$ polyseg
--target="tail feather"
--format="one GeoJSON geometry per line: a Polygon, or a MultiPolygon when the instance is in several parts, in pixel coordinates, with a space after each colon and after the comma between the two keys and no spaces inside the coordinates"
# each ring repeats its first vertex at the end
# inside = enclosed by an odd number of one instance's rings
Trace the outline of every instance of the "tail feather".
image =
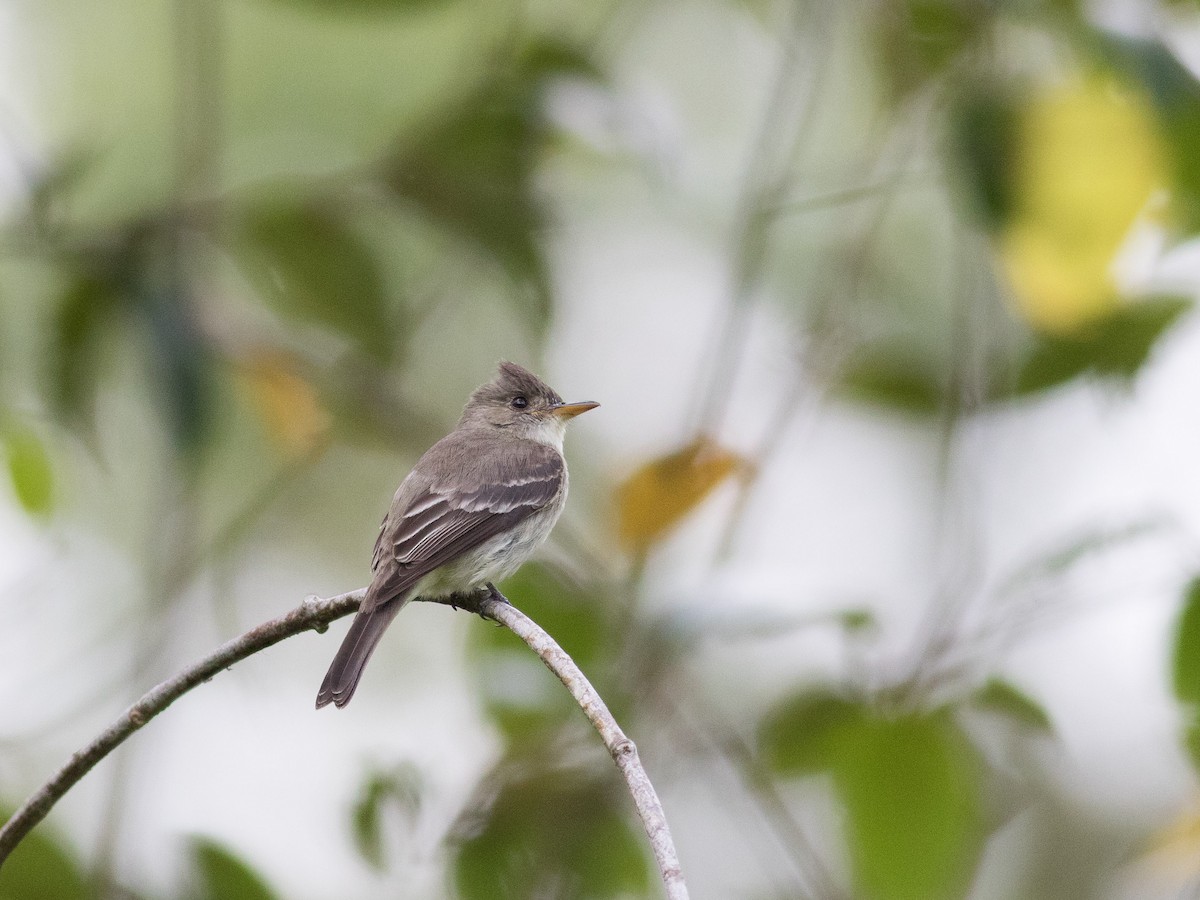
{"type": "Polygon", "coordinates": [[[332,702],[338,709],[349,703],[357,687],[366,665],[387,627],[405,604],[405,599],[396,599],[357,614],[324,679],[317,696],[316,705],[318,709],[332,702]]]}

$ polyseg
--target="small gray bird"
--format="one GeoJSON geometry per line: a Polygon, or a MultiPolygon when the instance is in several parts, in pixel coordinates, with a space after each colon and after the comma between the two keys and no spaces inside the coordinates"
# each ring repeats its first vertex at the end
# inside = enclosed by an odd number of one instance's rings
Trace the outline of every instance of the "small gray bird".
{"type": "Polygon", "coordinates": [[[558,394],[534,374],[511,362],[501,362],[496,377],[473,392],[455,429],[431,447],[419,460],[400,485],[383,520],[372,559],[373,577],[362,605],[328,671],[316,698],[317,709],[331,702],[341,708],[351,700],[367,662],[390,622],[413,596],[444,597],[476,591],[513,573],[547,537],[564,508],[569,480],[562,450],[566,421],[599,405],[594,402],[564,403],[558,394]]]}

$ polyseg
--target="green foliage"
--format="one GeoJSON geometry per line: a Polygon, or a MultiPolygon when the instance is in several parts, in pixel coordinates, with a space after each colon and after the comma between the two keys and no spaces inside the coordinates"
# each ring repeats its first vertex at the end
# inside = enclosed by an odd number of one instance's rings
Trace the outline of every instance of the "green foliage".
{"type": "Polygon", "coordinates": [[[915,358],[915,354],[900,349],[879,347],[866,352],[851,365],[841,379],[842,389],[850,398],[911,413],[933,413],[943,408],[946,401],[946,386],[925,362],[915,358]]]}
{"type": "MultiPolygon", "coordinates": [[[[1149,361],[1157,345],[1184,314],[1192,308],[1192,301],[1182,298],[1164,297],[1128,302],[1074,335],[1036,334],[1014,364],[1015,380],[994,374],[988,390],[993,403],[1046,391],[1086,376],[1122,383],[1132,381],[1149,361]]],[[[935,372],[930,362],[904,347],[879,345],[864,352],[850,364],[840,381],[841,392],[848,398],[900,411],[927,415],[944,409],[950,401],[948,375],[935,372]]]]}
{"type": "Polygon", "coordinates": [[[855,878],[861,896],[906,900],[933,900],[958,896],[977,862],[985,838],[981,792],[982,761],[948,711],[885,717],[866,706],[826,691],[806,691],[782,702],[765,718],[759,737],[760,752],[773,771],[785,777],[832,773],[837,794],[846,809],[846,829],[855,878]]]}
{"type": "Polygon", "coordinates": [[[334,210],[324,205],[282,203],[253,206],[242,210],[237,231],[239,255],[264,297],[284,315],[297,321],[315,323],[343,336],[368,355],[380,361],[388,361],[396,350],[396,330],[393,326],[385,284],[374,252],[334,210]]]}
{"type": "Polygon", "coordinates": [[[1132,379],[1146,362],[1155,344],[1170,327],[1191,305],[1190,301],[1179,298],[1160,298],[1123,305],[1102,320],[1077,335],[1040,337],[1027,357],[1018,375],[1016,389],[1018,393],[1033,393],[1057,386],[1084,374],[1128,380],[1132,379]]]}
{"type": "Polygon", "coordinates": [[[276,900],[277,896],[269,887],[263,878],[243,860],[226,847],[211,839],[197,836],[190,840],[189,852],[193,879],[193,888],[189,895],[189,900],[276,900]]]}
{"type": "Polygon", "coordinates": [[[1013,210],[1013,181],[1015,158],[1017,107],[1009,93],[992,83],[971,83],[952,110],[950,121],[952,143],[962,175],[967,198],[985,225],[998,231],[1008,220],[1013,210]]]}
{"type": "Polygon", "coordinates": [[[1090,35],[1099,57],[1119,72],[1142,86],[1153,101],[1166,137],[1172,163],[1174,208],[1181,228],[1189,234],[1200,230],[1200,83],[1166,46],[1156,40],[1124,37],[1097,32],[1090,35]]]}
{"type": "Polygon", "coordinates": [[[387,184],[400,196],[420,206],[429,217],[479,249],[494,257],[516,281],[529,283],[537,294],[543,318],[549,304],[546,265],[536,235],[545,225],[543,210],[532,193],[533,160],[539,144],[540,116],[534,85],[522,80],[510,85],[501,80],[467,101],[453,116],[403,153],[395,162],[387,184]]]}
{"type": "Polygon", "coordinates": [[[383,871],[387,864],[383,826],[385,809],[389,806],[398,808],[410,822],[416,818],[421,806],[421,793],[418,775],[410,766],[402,765],[389,770],[372,771],[364,782],[352,813],[352,827],[355,845],[363,859],[375,870],[383,871]]]}
{"type": "Polygon", "coordinates": [[[509,782],[501,789],[476,831],[457,845],[454,863],[455,882],[462,900],[517,900],[551,896],[559,900],[599,900],[645,894],[650,884],[650,870],[641,839],[622,812],[629,799],[621,792],[614,795],[611,781],[603,785],[582,780],[563,773],[550,772],[528,781],[509,782]]]}
{"type": "Polygon", "coordinates": [[[399,13],[419,10],[438,5],[446,0],[279,0],[279,2],[287,2],[303,8],[309,8],[334,15],[351,13],[376,14],[399,13]]]}
{"type": "Polygon", "coordinates": [[[876,617],[870,610],[862,609],[850,609],[840,614],[839,621],[842,628],[848,633],[861,632],[876,628],[878,624],[876,617]]]}
{"type": "Polygon", "coordinates": [[[58,303],[49,334],[49,344],[45,358],[45,378],[47,399],[52,410],[67,423],[90,429],[94,410],[94,398],[99,379],[99,355],[104,328],[123,303],[123,298],[111,278],[96,274],[82,274],[72,278],[58,303]]]}
{"type": "Polygon", "coordinates": [[[604,81],[603,72],[587,54],[578,46],[554,38],[539,37],[523,47],[517,56],[516,70],[540,87],[547,79],[559,76],[574,76],[598,82],[604,81]]]}
{"type": "Polygon", "coordinates": [[[1186,587],[1183,606],[1176,629],[1173,668],[1173,685],[1175,696],[1181,703],[1189,705],[1200,705],[1200,578],[1196,578],[1186,587]]]}
{"type": "Polygon", "coordinates": [[[1183,738],[1184,747],[1194,768],[1200,771],[1200,717],[1194,711],[1186,720],[1183,738]]]}
{"type": "MultiPolygon", "coordinates": [[[[1171,161],[1173,201],[1179,226],[1188,234],[1200,230],[1200,83],[1166,46],[1156,40],[1123,37],[1086,29],[1072,29],[1068,33],[1079,36],[1085,48],[1099,61],[1146,92],[1155,105],[1171,161]]],[[[1011,209],[1011,190],[1017,105],[1011,91],[986,83],[967,82],[972,85],[959,102],[951,119],[953,140],[970,188],[986,221],[994,230],[1004,224],[1011,209]]]]}
{"type": "Polygon", "coordinates": [[[969,50],[986,30],[991,12],[991,5],[975,0],[904,0],[889,5],[874,21],[880,58],[885,62],[889,87],[901,98],[926,85],[933,79],[944,74],[953,61],[969,50]]]}
{"type": "Polygon", "coordinates": [[[41,440],[31,429],[12,423],[0,433],[0,445],[17,499],[27,512],[37,515],[43,515],[49,512],[53,501],[53,473],[47,452],[41,440]]]}
{"type": "Polygon", "coordinates": [[[45,160],[40,171],[31,180],[28,197],[30,221],[38,231],[51,228],[73,194],[90,175],[98,159],[98,154],[95,149],[78,146],[69,146],[55,152],[52,158],[45,160]]]}
{"type": "Polygon", "coordinates": [[[581,53],[566,45],[542,42],[533,44],[507,70],[498,72],[445,117],[399,149],[388,167],[387,185],[402,199],[419,207],[431,220],[498,262],[514,281],[527,287],[523,309],[527,322],[541,334],[548,325],[551,311],[550,283],[541,241],[547,214],[537,196],[533,174],[546,129],[542,111],[542,89],[546,80],[560,74],[594,75],[595,69],[581,53]]]}
{"type": "Polygon", "coordinates": [[[836,790],[845,807],[851,857],[860,896],[905,900],[932,900],[961,896],[982,851],[984,832],[980,779],[983,765],[977,753],[946,712],[929,715],[911,715],[893,720],[865,718],[859,727],[848,731],[833,768],[836,790]]]}
{"type": "Polygon", "coordinates": [[[1036,732],[1053,733],[1053,726],[1049,716],[1041,705],[1007,681],[993,677],[974,694],[971,700],[975,707],[983,711],[996,714],[1022,727],[1036,732]]]}
{"type": "MultiPolygon", "coordinates": [[[[0,870],[0,900],[90,900],[92,892],[77,860],[44,825],[32,831],[16,848],[0,870]]],[[[0,818],[7,820],[8,812],[0,818]]]]}
{"type": "Polygon", "coordinates": [[[759,740],[760,753],[772,771],[783,776],[807,775],[826,770],[834,765],[846,736],[861,726],[867,712],[860,703],[823,690],[801,692],[777,705],[764,719],[760,727],[759,740]]]}
{"type": "MultiPolygon", "coordinates": [[[[800,36],[783,31],[775,4],[756,24],[721,6],[731,44],[750,50],[732,82],[719,67],[721,92],[762,85],[781,56],[775,98],[746,92],[744,115],[716,121],[686,83],[697,73],[682,44],[651,62],[651,88],[616,98],[598,129],[583,117],[587,157],[546,160],[550,135],[542,101],[553,78],[602,78],[572,39],[625,66],[633,50],[661,44],[626,15],[613,30],[608,7],[533,5],[518,16],[432,0],[277,0],[233,7],[220,24],[222,44],[191,71],[164,45],[136,60],[153,67],[142,102],[84,96],[117,152],[68,159],[32,187],[29,217],[12,228],[13,246],[29,241],[60,293],[53,316],[14,307],[16,327],[49,328],[5,344],[43,348],[46,407],[74,426],[91,424],[106,351],[136,352],[181,456],[193,455],[210,433],[232,438],[180,522],[179,558],[150,556],[150,572],[221,568],[246,534],[306,554],[304,511],[316,511],[324,528],[365,489],[364,470],[396,461],[347,455],[348,422],[416,452],[448,401],[435,380],[458,363],[450,351],[499,354],[512,329],[447,317],[438,304],[462,261],[506,274],[533,353],[554,316],[547,244],[553,190],[586,168],[607,170],[601,183],[571,182],[564,207],[589,227],[613,211],[592,201],[609,190],[635,212],[634,232],[686,219],[689,238],[726,231],[713,217],[733,205],[762,239],[729,265],[746,290],[730,321],[758,321],[756,297],[776,292],[770,267],[787,256],[796,275],[786,292],[821,307],[811,321],[828,323],[796,337],[819,383],[827,361],[852,357],[837,386],[852,397],[913,413],[954,412],[980,377],[998,402],[1086,376],[1132,379],[1190,304],[1169,298],[1128,305],[1074,337],[1037,336],[1016,320],[991,331],[1000,316],[978,276],[993,267],[985,241],[946,213],[964,194],[978,224],[1003,238],[1021,204],[1015,145],[1029,98],[1023,76],[1071,79],[1079,58],[1058,57],[1064,34],[1088,34],[1097,57],[1152,96],[1171,160],[1182,229],[1200,230],[1200,101],[1195,80],[1162,43],[1095,36],[1069,0],[1002,5],[980,0],[897,0],[800,23],[800,36]],[[277,423],[306,418],[336,450],[318,473],[293,463],[257,497],[249,413],[277,423]],[[252,369],[259,340],[296,363],[256,369],[258,399],[215,422],[211,380],[222,357],[252,369]],[[388,80],[364,63],[417,31],[430,38],[424,61],[460,59],[459,65],[388,80]],[[774,221],[792,187],[825,178],[849,208],[774,221]],[[171,175],[211,152],[212,196],[176,197],[171,175]],[[957,183],[929,170],[946,140],[954,147],[957,183]],[[130,157],[147,165],[146,185],[116,187],[130,157]],[[362,109],[364,124],[351,135],[332,134],[324,112],[345,124],[362,109]],[[187,144],[192,112],[223,126],[187,144]],[[728,148],[756,148],[741,174],[728,170],[728,148]],[[251,290],[212,253],[223,241],[251,290]],[[206,69],[231,80],[228,92],[203,83],[206,69]],[[275,30],[281,43],[266,53],[254,37],[275,30]],[[404,271],[404,297],[394,296],[389,274],[404,271]],[[741,181],[746,203],[728,204],[730,186],[741,181]],[[770,117],[773,103],[806,115],[770,117]],[[359,77],[318,85],[339,71],[359,77]],[[599,167],[606,146],[623,148],[599,167]]],[[[585,721],[550,672],[508,631],[475,622],[469,631],[482,706],[503,737],[505,757],[476,789],[473,826],[451,850],[448,875],[464,898],[597,898],[655,894],[644,844],[607,761],[585,782],[561,773],[585,721]]],[[[756,744],[766,769],[779,779],[821,775],[840,801],[855,897],[884,900],[962,897],[984,840],[981,757],[949,710],[895,712],[827,689],[790,695],[761,721],[756,744]]],[[[621,585],[622,595],[576,584],[546,566],[527,566],[503,588],[575,657],[632,733],[663,726],[654,703],[672,688],[681,642],[635,612],[669,571],[621,585]]],[[[412,825],[424,801],[414,775],[403,766],[368,771],[349,816],[357,853],[377,872],[388,868],[396,825],[412,825]]],[[[0,872],[0,900],[82,897],[87,885],[77,863],[39,830],[0,872]]],[[[266,900],[274,895],[266,881],[230,849],[200,837],[190,843],[187,892],[193,900],[266,900]]],[[[41,515],[52,507],[55,480],[41,431],[0,430],[0,452],[22,506],[41,515]]],[[[1190,715],[1186,741],[1200,769],[1200,581],[1188,587],[1174,655],[1174,690],[1190,715]]],[[[1046,710],[1007,681],[990,680],[961,707],[998,718],[1031,741],[1053,730],[1046,710]]],[[[85,53],[51,53],[89,75],[101,64],[129,70],[124,56],[87,35],[85,53]]],[[[50,35],[97,19],[124,35],[129,12],[83,13],[53,9],[50,35]]],[[[729,456],[689,474],[698,497],[739,470],[729,456]]],[[[1099,540],[1042,560],[1016,588],[1064,570],[1099,540]]],[[[861,645],[878,626],[869,612],[848,611],[837,636],[861,645]]],[[[160,508],[98,483],[83,495],[122,510],[160,508]]],[[[678,746],[680,778],[707,771],[706,749],[678,746]]],[[[646,395],[639,399],[671,411],[705,405],[706,398],[646,395]]],[[[642,507],[660,515],[681,497],[678,477],[642,507]]],[[[155,41],[188,21],[152,15],[155,41]]],[[[740,386],[741,370],[714,374],[740,386]]],[[[672,309],[669,331],[691,312],[672,309]]],[[[673,24],[665,6],[650,21],[673,24]]],[[[749,343],[728,358],[752,359],[749,343]]]]}

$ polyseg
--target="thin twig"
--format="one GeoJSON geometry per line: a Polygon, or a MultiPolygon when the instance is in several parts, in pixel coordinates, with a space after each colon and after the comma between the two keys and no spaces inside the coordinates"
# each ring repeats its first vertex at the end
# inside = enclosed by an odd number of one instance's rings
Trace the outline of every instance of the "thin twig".
{"type": "MultiPolygon", "coordinates": [[[[236,663],[287,638],[311,630],[322,631],[335,620],[356,611],[366,591],[361,589],[326,599],[310,598],[298,607],[237,637],[144,695],[86,747],[75,753],[56,774],[31,795],[0,829],[0,867],[23,838],[50,812],[54,805],[100,761],[179,697],[236,663]]],[[[604,702],[571,658],[543,629],[509,603],[493,586],[486,592],[436,601],[471,611],[507,627],[530,647],[562,682],[596,728],[627,783],[653,849],[668,900],[687,900],[688,893],[663,808],[654,788],[640,762],[635,744],[623,733],[604,702]]]]}
{"type": "Polygon", "coordinates": [[[29,831],[42,821],[53,807],[84,775],[134,733],[181,696],[236,663],[291,636],[311,630],[323,631],[331,622],[356,610],[361,602],[365,588],[328,599],[311,598],[284,615],[264,623],[221,646],[217,650],[151,690],[131,706],[111,725],[84,748],[76,752],[54,776],[30,796],[0,830],[0,866],[29,831]]]}
{"type": "Polygon", "coordinates": [[[770,210],[773,214],[781,215],[811,212],[849,204],[874,197],[882,193],[890,191],[907,182],[929,177],[929,172],[918,169],[911,170],[901,169],[889,175],[881,175],[874,180],[863,184],[802,195],[794,198],[782,198],[770,210]]]}

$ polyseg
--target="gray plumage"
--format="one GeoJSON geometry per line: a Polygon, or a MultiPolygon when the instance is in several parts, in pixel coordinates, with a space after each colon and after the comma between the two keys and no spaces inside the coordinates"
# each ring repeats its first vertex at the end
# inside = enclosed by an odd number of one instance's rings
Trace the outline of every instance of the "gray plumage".
{"type": "Polygon", "coordinates": [[[503,362],[495,378],[473,392],[455,429],[427,450],[401,484],[383,521],[372,558],[373,577],[365,598],[321,686],[316,703],[318,709],[332,702],[340,708],[350,702],[367,662],[391,620],[414,595],[440,597],[472,592],[512,574],[548,535],[563,509],[569,481],[561,449],[567,420],[598,405],[590,402],[567,404],[539,378],[516,364],[503,362]]]}

